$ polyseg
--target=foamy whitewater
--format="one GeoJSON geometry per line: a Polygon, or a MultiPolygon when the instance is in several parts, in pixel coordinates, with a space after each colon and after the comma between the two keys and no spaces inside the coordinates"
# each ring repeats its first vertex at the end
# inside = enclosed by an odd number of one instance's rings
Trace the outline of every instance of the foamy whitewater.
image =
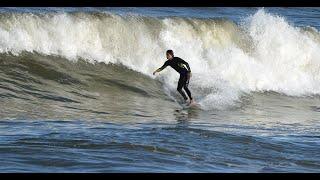
{"type": "MultiPolygon", "coordinates": [[[[16,144],[20,147],[36,144],[40,153],[47,153],[42,147],[47,143],[55,142],[58,147],[61,140],[69,137],[69,141],[64,144],[77,144],[76,138],[81,141],[77,147],[86,149],[85,144],[90,148],[96,147],[116,149],[100,159],[98,154],[87,154],[97,157],[96,161],[111,164],[105,168],[90,169],[95,164],[93,159],[82,160],[92,163],[84,166],[87,171],[128,171],[219,172],[282,172],[319,171],[320,157],[314,153],[319,150],[319,137],[314,137],[319,131],[318,119],[320,87],[320,35],[316,26],[304,20],[302,24],[297,23],[307,12],[316,18],[319,9],[271,9],[220,8],[220,11],[208,8],[171,8],[172,14],[164,8],[109,8],[100,10],[63,8],[34,9],[30,8],[2,8],[0,15],[0,47],[1,65],[0,98],[2,102],[0,114],[0,144],[10,144],[11,140],[4,140],[14,132],[26,132],[38,131],[29,138],[17,140],[16,144]],[[175,55],[187,61],[191,67],[192,75],[189,87],[195,99],[201,106],[201,110],[180,112],[178,102],[181,97],[175,92],[179,75],[169,67],[156,76],[151,75],[153,71],[163,65],[167,48],[174,50],[175,55]],[[138,124],[148,123],[135,131],[133,127],[115,127],[99,132],[90,129],[91,125],[84,123],[89,119],[93,119],[94,126],[104,126],[101,122],[130,122],[135,128],[138,124]],[[158,136],[152,133],[157,126],[150,122],[171,123],[177,118],[179,123],[181,118],[190,122],[188,129],[165,129],[159,129],[158,136]],[[59,127],[59,123],[51,125],[45,124],[35,124],[36,128],[17,126],[16,130],[9,131],[4,128],[17,121],[26,124],[25,120],[36,123],[67,120],[71,123],[82,122],[59,127]],[[156,150],[149,149],[159,148],[160,154],[173,154],[159,161],[163,169],[157,169],[156,150]],[[295,140],[288,138],[295,133],[315,138],[311,140],[295,140]],[[141,156],[146,165],[132,169],[134,162],[141,156]],[[139,140],[139,129],[147,128],[147,139],[139,140]],[[181,12],[197,12],[200,14],[179,16],[181,12]],[[191,165],[179,157],[193,158],[191,165]],[[134,158],[129,161],[116,159],[120,157],[134,158]],[[302,11],[296,19],[291,14],[302,11]],[[262,158],[256,163],[252,162],[253,155],[257,159],[262,158]],[[41,139],[40,136],[51,137],[55,139],[41,139]],[[200,135],[194,138],[189,131],[200,135]],[[45,132],[57,133],[58,137],[54,134],[44,135],[45,132]],[[300,145],[302,141],[309,142],[309,145],[300,145]],[[61,130],[70,126],[78,128],[61,130]],[[239,155],[247,151],[247,157],[239,155]],[[183,144],[172,149],[178,142],[183,144]],[[171,161],[178,164],[167,166],[171,161]],[[173,144],[164,144],[171,139],[173,144]],[[286,152],[297,148],[297,152],[286,152]],[[104,162],[106,157],[110,158],[109,162],[104,162]],[[187,154],[174,154],[181,151],[187,154]],[[75,134],[63,134],[67,132],[74,132],[75,134]],[[172,113],[175,109],[181,113],[172,113]],[[160,138],[158,143],[153,138],[160,138]],[[221,155],[224,159],[216,160],[221,155]],[[110,137],[110,142],[104,143],[110,137]],[[125,134],[113,135],[121,132],[125,134]],[[224,165],[218,164],[226,161],[224,165]],[[107,138],[105,133],[110,133],[107,138]]],[[[14,172],[20,171],[13,158],[26,158],[21,155],[13,153],[0,170],[14,172]]],[[[27,168],[21,171],[54,171],[43,163],[37,164],[22,165],[27,168]]],[[[76,162],[69,169],[63,165],[65,171],[81,171],[76,162]]],[[[10,151],[0,147],[0,160],[10,151]]],[[[81,162],[83,157],[79,154],[72,154],[81,162]]],[[[49,161],[54,163],[69,160],[63,159],[49,161]]]]}

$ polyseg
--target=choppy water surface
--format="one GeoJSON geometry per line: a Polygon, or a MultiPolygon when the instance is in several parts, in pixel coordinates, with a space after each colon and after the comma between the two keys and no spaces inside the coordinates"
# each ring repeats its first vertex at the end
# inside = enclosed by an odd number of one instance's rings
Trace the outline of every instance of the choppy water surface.
{"type": "Polygon", "coordinates": [[[320,41],[318,20],[320,9],[316,8],[111,8],[0,8],[0,172],[320,172],[320,138],[319,134],[320,100],[320,41]],[[173,49],[176,55],[188,61],[193,73],[189,88],[202,109],[184,109],[179,105],[180,97],[176,90],[178,76],[173,69],[168,68],[155,77],[152,72],[163,64],[165,59],[164,51],[173,49]]]}

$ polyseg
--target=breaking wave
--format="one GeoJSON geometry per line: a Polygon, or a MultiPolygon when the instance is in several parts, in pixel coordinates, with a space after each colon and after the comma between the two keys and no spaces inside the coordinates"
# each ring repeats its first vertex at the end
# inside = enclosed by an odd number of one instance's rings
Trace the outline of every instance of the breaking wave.
{"type": "MultiPolygon", "coordinates": [[[[81,59],[93,64],[102,63],[120,65],[142,74],[140,80],[150,82],[130,84],[132,82],[120,83],[111,79],[107,83],[115,86],[119,86],[150,97],[158,95],[149,93],[148,89],[156,84],[146,79],[154,79],[163,83],[163,87],[169,96],[174,96],[179,75],[173,70],[166,69],[156,77],[152,76],[152,72],[164,63],[166,49],[173,49],[176,55],[190,63],[193,74],[190,84],[190,88],[196,100],[202,105],[203,109],[222,109],[236,106],[244,93],[272,91],[291,96],[310,96],[320,93],[320,39],[319,32],[311,27],[297,27],[287,22],[285,18],[267,12],[261,9],[250,17],[244,18],[242,22],[236,23],[226,19],[206,19],[171,17],[160,18],[131,15],[122,16],[109,13],[49,13],[44,14],[24,13],[0,13],[0,51],[3,63],[9,61],[8,55],[20,58],[24,53],[37,54],[47,57],[48,61],[54,61],[58,58],[64,58],[73,63],[81,59]]],[[[67,70],[62,74],[56,74],[57,78],[65,77],[59,83],[68,82],[80,85],[83,79],[72,77],[67,70]]],[[[49,75],[48,68],[54,71],[59,71],[54,67],[40,66],[48,70],[41,69],[39,65],[32,65],[38,67],[33,70],[49,75]]],[[[1,72],[9,73],[1,66],[1,72]]],[[[151,92],[157,92],[164,89],[153,90],[151,92]]],[[[98,71],[98,66],[91,71],[98,71]]],[[[1,85],[2,92],[5,89],[1,85]]],[[[4,80],[0,80],[2,85],[4,80]]]]}

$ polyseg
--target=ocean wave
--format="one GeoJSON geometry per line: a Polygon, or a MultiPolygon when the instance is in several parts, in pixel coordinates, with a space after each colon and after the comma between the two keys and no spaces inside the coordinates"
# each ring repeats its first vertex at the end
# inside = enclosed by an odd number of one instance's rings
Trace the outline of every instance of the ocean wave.
{"type": "MultiPolygon", "coordinates": [[[[194,96],[204,109],[221,109],[236,106],[243,93],[272,91],[292,96],[300,96],[320,94],[320,87],[319,34],[317,30],[311,27],[297,27],[287,22],[285,18],[271,14],[260,8],[255,14],[244,19],[238,24],[227,19],[206,19],[171,17],[159,18],[130,15],[122,16],[109,13],[18,13],[0,13],[0,51],[1,55],[8,54],[20,57],[26,52],[50,57],[50,61],[55,61],[55,57],[65,58],[73,62],[82,59],[94,64],[101,62],[108,64],[120,64],[125,67],[161,81],[169,95],[175,92],[178,76],[173,70],[166,70],[157,77],[152,76],[152,71],[161,66],[165,60],[164,52],[168,49],[173,49],[176,55],[186,60],[190,64],[193,74],[190,84],[190,88],[194,96]]],[[[80,78],[76,78],[67,71],[59,71],[59,66],[47,67],[27,61],[29,67],[34,67],[33,71],[44,78],[71,85],[83,86],[84,80],[80,78]]],[[[112,78],[104,81],[123,89],[127,89],[137,94],[151,96],[156,90],[148,91],[150,84],[139,82],[132,84],[132,82],[120,82],[112,78]]]]}

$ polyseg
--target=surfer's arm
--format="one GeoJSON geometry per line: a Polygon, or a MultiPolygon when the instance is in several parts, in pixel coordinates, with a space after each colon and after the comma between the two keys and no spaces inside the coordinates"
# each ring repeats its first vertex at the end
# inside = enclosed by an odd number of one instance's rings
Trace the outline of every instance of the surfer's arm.
{"type": "Polygon", "coordinates": [[[189,73],[190,72],[191,74],[191,70],[189,64],[185,61],[183,59],[179,58],[180,62],[186,66],[189,73]]]}
{"type": "Polygon", "coordinates": [[[160,72],[168,66],[168,65],[167,61],[166,61],[163,66],[159,68],[153,72],[153,75],[155,75],[155,73],[160,72]]]}
{"type": "Polygon", "coordinates": [[[189,64],[185,61],[183,59],[179,58],[181,62],[182,63],[187,67],[188,73],[188,80],[191,78],[192,74],[191,75],[191,70],[189,64]]]}
{"type": "Polygon", "coordinates": [[[154,75],[158,72],[162,71],[162,69],[158,68],[160,69],[158,69],[153,72],[153,76],[154,75]]]}
{"type": "Polygon", "coordinates": [[[189,65],[186,61],[182,60],[182,62],[185,66],[186,65],[187,68],[190,73],[191,73],[191,70],[189,65]]]}

